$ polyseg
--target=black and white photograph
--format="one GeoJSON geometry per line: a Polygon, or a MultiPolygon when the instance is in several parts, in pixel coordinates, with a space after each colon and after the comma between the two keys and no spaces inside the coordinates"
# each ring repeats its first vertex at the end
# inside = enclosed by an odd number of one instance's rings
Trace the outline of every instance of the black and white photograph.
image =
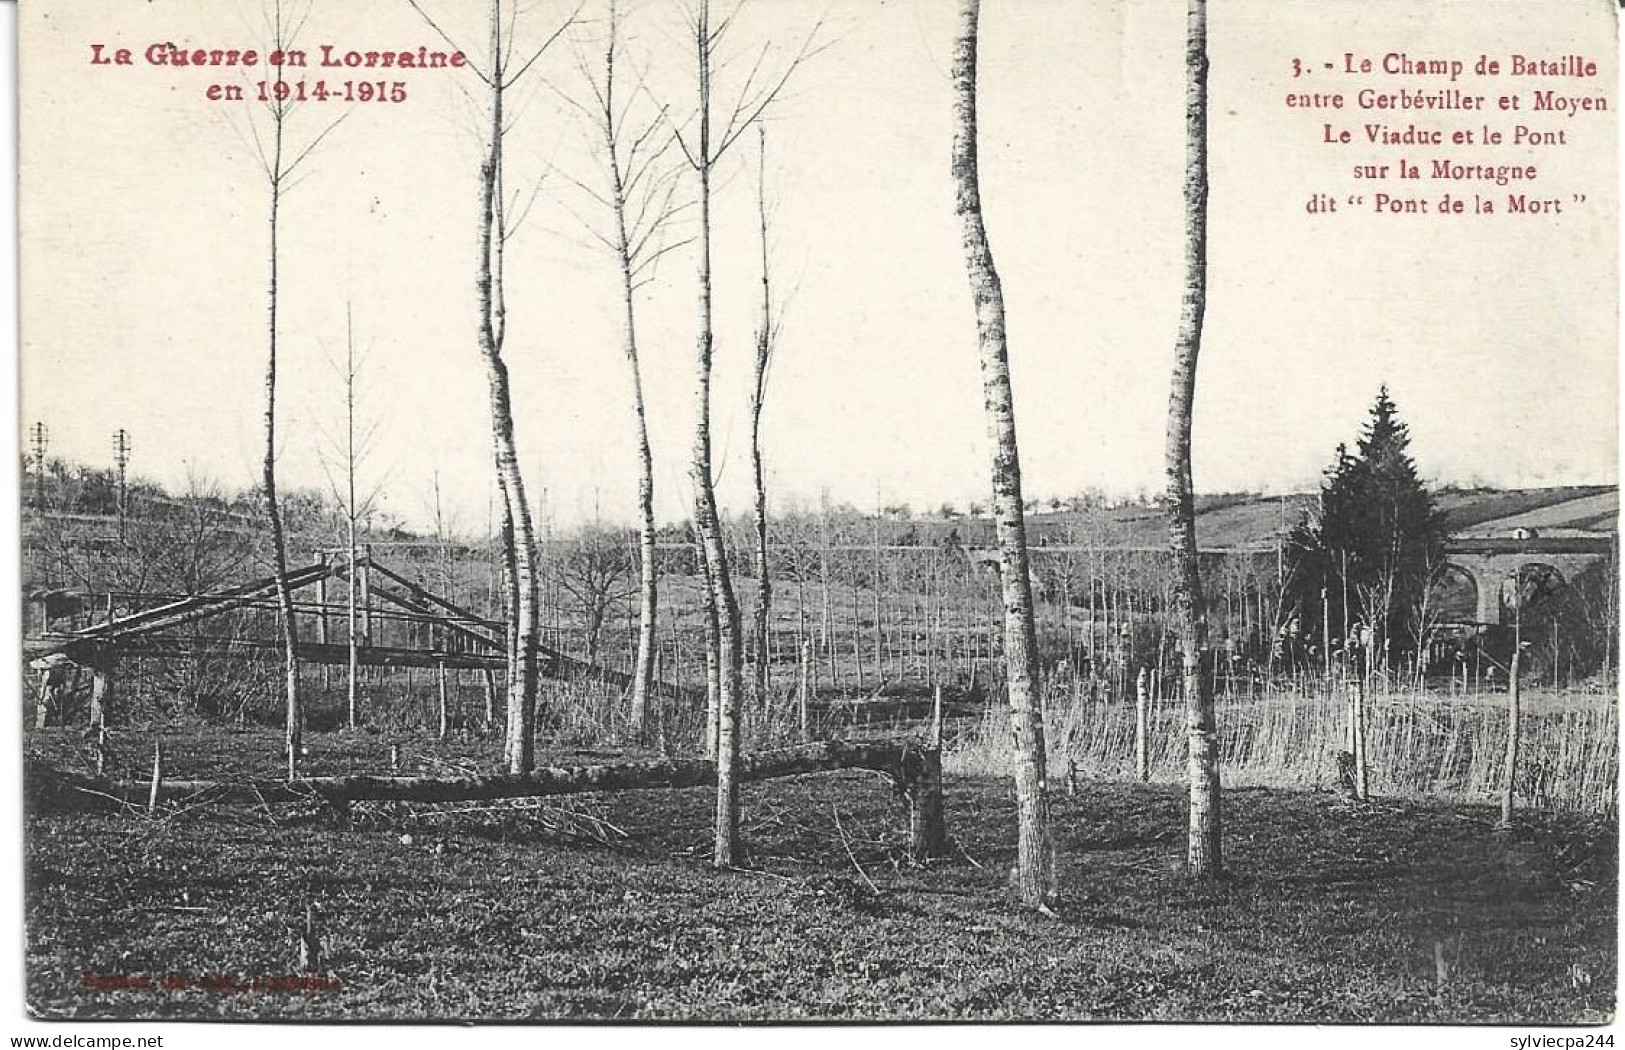
{"type": "Polygon", "coordinates": [[[457,1038],[546,1039],[498,1025],[1084,1024],[1046,1036],[1182,1044],[1268,1025],[1279,1046],[1338,1036],[1534,1050],[1612,1047],[1618,988],[1620,72],[1617,6],[1584,0],[22,0],[16,15],[16,526],[15,953],[7,1035],[149,1047],[261,1038],[264,1024],[324,1047],[367,1035],[328,1024],[469,1025],[457,1038]]]}

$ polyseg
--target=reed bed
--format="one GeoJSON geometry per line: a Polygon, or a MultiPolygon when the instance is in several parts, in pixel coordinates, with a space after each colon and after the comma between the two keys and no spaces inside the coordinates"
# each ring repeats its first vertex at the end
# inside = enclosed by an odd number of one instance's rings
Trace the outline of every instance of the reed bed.
{"type": "MultiPolygon", "coordinates": [[[[1508,717],[1504,692],[1450,697],[1424,692],[1385,692],[1367,697],[1366,735],[1372,794],[1473,802],[1498,800],[1505,787],[1508,717]]],[[[1278,692],[1216,699],[1224,784],[1315,790],[1336,786],[1336,753],[1347,749],[1347,687],[1340,685],[1314,693],[1278,692]]],[[[1618,702],[1614,692],[1531,692],[1524,697],[1517,791],[1518,803],[1536,808],[1602,814],[1618,811],[1618,702]]],[[[1044,703],[1051,776],[1063,774],[1070,764],[1087,777],[1121,780],[1135,777],[1135,704],[1065,681],[1050,689],[1044,703]]],[[[1009,722],[1003,707],[995,705],[957,740],[945,758],[946,772],[970,775],[1007,775],[1010,770],[1009,722]]],[[[1148,780],[1180,783],[1185,777],[1184,715],[1178,697],[1156,697],[1149,700],[1148,780]]]]}

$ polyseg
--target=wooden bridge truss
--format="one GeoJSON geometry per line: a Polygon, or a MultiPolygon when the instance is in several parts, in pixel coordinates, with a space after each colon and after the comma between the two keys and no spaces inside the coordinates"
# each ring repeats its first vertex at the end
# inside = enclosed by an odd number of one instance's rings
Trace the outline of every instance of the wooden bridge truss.
{"type": "MultiPolygon", "coordinates": [[[[507,668],[507,624],[475,614],[377,562],[369,553],[351,560],[347,553],[327,553],[311,564],[286,573],[300,630],[295,652],[301,665],[346,666],[349,660],[349,590],[355,582],[356,663],[371,667],[483,671],[489,690],[496,690],[495,675],[507,668]],[[341,583],[335,600],[329,584],[341,583]]],[[[282,638],[209,633],[200,628],[244,610],[281,616],[274,576],[198,595],[170,596],[108,594],[101,622],[70,630],[46,630],[24,642],[25,655],[40,675],[36,724],[42,726],[75,668],[92,672],[90,715],[92,723],[103,720],[121,659],[192,658],[223,654],[247,658],[275,656],[283,652],[282,638]],[[120,600],[128,611],[114,614],[120,600]]],[[[540,647],[540,673],[551,678],[593,678],[617,688],[631,688],[630,674],[591,664],[548,646],[540,647]]],[[[666,683],[656,683],[662,696],[685,697],[688,691],[666,683]]]]}

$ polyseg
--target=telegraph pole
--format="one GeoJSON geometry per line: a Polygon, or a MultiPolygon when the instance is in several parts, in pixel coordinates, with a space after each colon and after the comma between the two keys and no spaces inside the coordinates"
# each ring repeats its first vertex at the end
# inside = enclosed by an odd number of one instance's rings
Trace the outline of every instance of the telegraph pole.
{"type": "Polygon", "coordinates": [[[131,441],[128,432],[121,427],[112,436],[112,448],[117,471],[117,510],[120,538],[124,539],[126,531],[127,503],[127,482],[128,466],[131,450],[131,441]]]}
{"type": "Polygon", "coordinates": [[[36,421],[30,429],[35,475],[35,503],[36,509],[43,511],[45,507],[45,456],[48,445],[49,433],[47,426],[42,422],[36,421]]]}

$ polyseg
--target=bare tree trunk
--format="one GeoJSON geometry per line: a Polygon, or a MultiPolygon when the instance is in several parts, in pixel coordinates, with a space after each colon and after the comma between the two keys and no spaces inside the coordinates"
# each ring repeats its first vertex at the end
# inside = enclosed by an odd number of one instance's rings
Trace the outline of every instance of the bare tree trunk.
{"type": "Polygon", "coordinates": [[[853,577],[850,583],[852,618],[852,644],[858,687],[861,692],[866,689],[866,677],[862,651],[861,624],[861,612],[855,566],[852,566],[853,577]]]}
{"type": "Polygon", "coordinates": [[[1174,597],[1181,649],[1188,743],[1189,811],[1188,872],[1194,878],[1214,877],[1222,871],[1220,779],[1216,725],[1210,682],[1202,673],[1201,654],[1205,644],[1204,608],[1196,534],[1191,455],[1191,434],[1196,375],[1206,297],[1207,169],[1207,57],[1205,0],[1190,0],[1188,11],[1186,117],[1187,147],[1184,192],[1186,218],[1185,283],[1175,355],[1167,428],[1166,461],[1170,537],[1176,568],[1174,597]]]}
{"type": "Polygon", "coordinates": [[[494,458],[499,486],[507,511],[504,522],[513,581],[513,641],[508,678],[508,711],[505,759],[510,773],[529,773],[534,761],[534,720],[538,678],[539,622],[539,580],[534,529],[519,464],[510,397],[508,370],[502,356],[505,333],[505,305],[503,289],[504,242],[507,235],[502,202],[505,70],[500,0],[493,0],[490,13],[489,136],[480,174],[480,257],[475,288],[480,309],[479,348],[486,365],[494,458]]]}
{"type": "Polygon", "coordinates": [[[596,667],[600,641],[603,625],[606,615],[606,609],[601,606],[595,606],[587,612],[587,663],[596,667]]]}
{"type": "MultiPolygon", "coordinates": [[[[269,162],[269,268],[268,291],[268,347],[265,376],[264,447],[262,482],[267,516],[272,539],[274,567],[285,671],[286,705],[285,736],[287,778],[294,780],[302,747],[303,715],[298,681],[297,626],[288,579],[287,549],[276,484],[276,405],[278,381],[278,279],[279,263],[278,240],[284,161],[284,125],[288,108],[285,101],[271,102],[271,156],[269,162]]],[[[274,12],[273,32],[280,50],[285,29],[279,3],[274,12]]],[[[282,66],[277,68],[277,85],[283,84],[282,66]]]]}
{"type": "MultiPolygon", "coordinates": [[[[743,96],[730,112],[725,112],[713,136],[713,61],[715,50],[732,22],[732,13],[713,27],[709,0],[699,0],[690,25],[696,56],[697,104],[695,118],[697,133],[691,142],[679,130],[674,136],[698,178],[698,311],[696,417],[691,473],[695,491],[695,523],[709,566],[708,603],[717,627],[718,696],[716,821],[713,864],[720,869],[735,867],[739,815],[738,740],[743,654],[741,621],[717,507],[712,466],[710,403],[714,343],[711,241],[712,174],[714,166],[739,136],[762,116],[812,46],[812,35],[773,86],[764,88],[748,101],[743,96]]],[[[744,91],[749,91],[757,73],[748,76],[744,91]]]]}
{"type": "Polygon", "coordinates": [[[346,475],[347,491],[346,514],[346,533],[349,561],[346,574],[347,634],[347,720],[351,730],[358,726],[358,640],[356,563],[357,557],[357,528],[358,509],[356,483],[357,459],[355,428],[355,389],[356,371],[350,305],[346,303],[346,475]]]}
{"type": "MultiPolygon", "coordinates": [[[[639,460],[638,498],[639,516],[639,621],[629,715],[633,740],[642,741],[647,737],[649,696],[653,689],[658,601],[653,467],[637,337],[635,298],[638,284],[639,248],[648,238],[641,236],[635,246],[628,220],[628,174],[622,163],[635,164],[636,141],[629,152],[622,149],[620,117],[615,98],[619,27],[616,4],[610,0],[600,130],[603,136],[610,175],[614,221],[615,248],[622,284],[624,349],[629,368],[639,460]]],[[[666,214],[654,217],[652,230],[665,221],[666,214]]]]}
{"type": "Polygon", "coordinates": [[[797,695],[798,707],[799,739],[804,742],[810,739],[809,707],[810,697],[810,678],[814,658],[810,640],[803,637],[800,644],[799,682],[797,695]]]}
{"type": "Polygon", "coordinates": [[[979,0],[961,0],[953,64],[955,129],[952,166],[968,276],[975,307],[986,417],[994,448],[992,468],[992,507],[999,550],[1005,626],[1005,655],[1014,747],[1014,777],[1017,800],[1018,848],[1013,888],[1023,906],[1046,910],[1057,901],[1055,858],[1050,838],[1047,796],[1045,740],[1020,470],[1006,338],[1003,296],[982,217],[977,162],[976,82],[979,0]]]}
{"type": "Polygon", "coordinates": [[[526,773],[534,763],[534,710],[537,693],[539,625],[536,613],[539,597],[531,516],[525,502],[515,448],[506,369],[500,358],[488,358],[494,442],[498,447],[497,460],[504,479],[503,489],[513,494],[514,520],[513,565],[514,569],[515,619],[513,630],[514,660],[509,669],[507,727],[505,757],[509,773],[526,773]]]}
{"type": "MultiPolygon", "coordinates": [[[[639,622],[630,715],[634,739],[640,741],[646,739],[649,719],[649,696],[653,690],[658,601],[658,569],[656,559],[656,533],[652,453],[650,448],[640,378],[634,381],[640,457],[639,493],[639,622]]],[[[635,378],[637,373],[636,350],[631,327],[631,310],[628,302],[628,352],[635,378]]]]}
{"type": "Polygon", "coordinates": [[[754,634],[754,655],[758,704],[765,706],[771,685],[769,630],[771,622],[772,587],[768,545],[767,499],[761,441],[761,426],[774,334],[769,264],[768,215],[765,194],[765,129],[758,125],[759,152],[758,163],[758,211],[761,257],[761,278],[762,292],[760,325],[757,334],[753,393],[750,405],[751,419],[750,442],[754,492],[754,520],[758,573],[754,634]]]}
{"type": "Polygon", "coordinates": [[[704,750],[707,758],[715,759],[716,755],[720,708],[720,627],[716,608],[712,601],[712,576],[708,556],[696,528],[695,535],[696,557],[702,584],[702,612],[706,698],[704,750]]]}
{"type": "Polygon", "coordinates": [[[359,715],[358,689],[359,667],[359,626],[357,604],[357,583],[355,566],[358,555],[355,522],[353,514],[348,523],[347,531],[349,566],[346,577],[347,629],[347,706],[349,726],[353,729],[358,725],[359,715]]]}
{"type": "Polygon", "coordinates": [[[504,690],[511,687],[512,674],[518,663],[518,645],[516,632],[518,595],[514,532],[512,510],[505,498],[501,502],[502,513],[501,534],[501,568],[505,623],[506,662],[508,679],[504,690]]]}
{"type": "Polygon", "coordinates": [[[1521,610],[1523,596],[1521,578],[1514,573],[1515,598],[1514,647],[1509,669],[1508,720],[1505,781],[1503,789],[1500,824],[1504,828],[1510,827],[1513,819],[1521,738],[1521,610]]]}
{"type": "Polygon", "coordinates": [[[827,489],[821,496],[819,567],[821,591],[820,636],[828,664],[828,670],[831,686],[838,691],[841,687],[836,651],[837,644],[834,635],[829,561],[831,540],[829,526],[829,505],[827,489]]]}
{"type": "Polygon", "coordinates": [[[881,587],[882,571],[880,548],[880,510],[878,497],[876,510],[872,525],[872,601],[874,621],[873,626],[873,645],[876,685],[877,691],[885,685],[885,668],[883,639],[881,587]]]}
{"type": "Polygon", "coordinates": [[[739,814],[737,773],[739,700],[742,681],[742,651],[740,641],[740,614],[733,587],[716,504],[713,475],[710,418],[713,345],[711,235],[711,169],[714,157],[711,139],[711,66],[713,42],[708,0],[701,0],[695,32],[699,97],[698,166],[700,210],[698,288],[699,334],[697,340],[696,422],[691,473],[695,490],[697,527],[709,570],[708,603],[716,621],[718,636],[718,711],[716,740],[717,790],[713,864],[720,869],[735,866],[739,814]]]}

